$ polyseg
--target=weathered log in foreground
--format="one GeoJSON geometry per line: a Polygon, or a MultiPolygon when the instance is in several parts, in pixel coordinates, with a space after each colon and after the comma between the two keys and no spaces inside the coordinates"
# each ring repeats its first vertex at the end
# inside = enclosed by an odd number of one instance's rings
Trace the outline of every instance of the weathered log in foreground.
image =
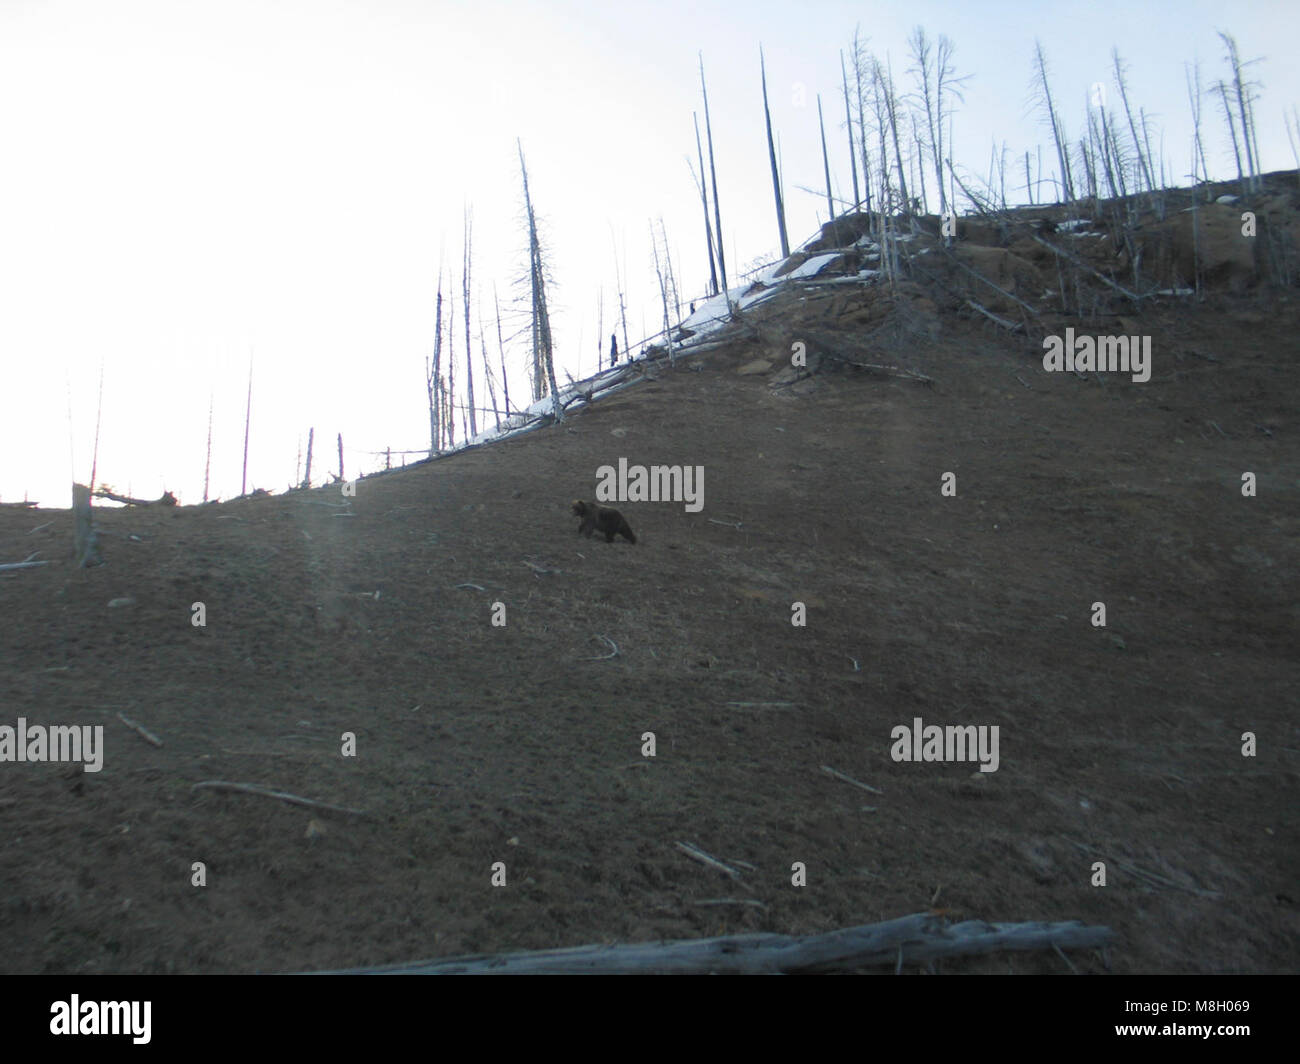
{"type": "Polygon", "coordinates": [[[903,965],[923,963],[938,959],[1015,950],[1100,948],[1113,940],[1113,932],[1105,926],[1086,926],[1079,922],[991,924],[973,920],[949,926],[939,914],[919,913],[883,923],[864,925],[817,935],[797,936],[763,933],[657,943],[605,945],[503,954],[480,954],[381,967],[324,972],[320,974],[812,974],[880,966],[896,970],[903,965]]]}

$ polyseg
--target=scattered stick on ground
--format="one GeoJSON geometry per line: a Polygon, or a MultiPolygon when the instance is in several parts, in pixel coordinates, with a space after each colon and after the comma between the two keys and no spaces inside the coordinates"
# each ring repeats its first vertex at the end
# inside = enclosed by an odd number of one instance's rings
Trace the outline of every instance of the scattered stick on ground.
{"type": "Polygon", "coordinates": [[[148,742],[157,747],[163,747],[163,741],[156,735],[138,723],[119,712],[117,714],[118,719],[127,726],[135,731],[148,742]]]}
{"type": "MultiPolygon", "coordinates": [[[[998,285],[981,272],[962,262],[950,248],[945,248],[941,245],[939,249],[949,261],[982,283],[990,287],[1037,318],[1040,314],[1036,309],[1004,288],[998,285]]],[[[1006,327],[1016,330],[1023,329],[1022,324],[1007,322],[994,316],[977,304],[973,304],[978,309],[1006,327]]]]}
{"type": "Polygon", "coordinates": [[[612,640],[602,635],[598,635],[593,638],[601,640],[611,648],[611,652],[609,654],[577,659],[581,661],[598,661],[611,659],[619,655],[620,650],[617,644],[612,640]]]}
{"type": "Polygon", "coordinates": [[[25,562],[8,563],[0,564],[0,572],[19,570],[49,565],[50,561],[23,561],[25,562]]]}
{"type": "Polygon", "coordinates": [[[964,303],[1000,327],[1012,332],[1020,332],[1024,330],[1024,324],[1010,321],[995,314],[973,299],[967,298],[964,303]]]}
{"type": "Polygon", "coordinates": [[[718,860],[693,844],[678,841],[675,846],[689,856],[724,873],[734,879],[739,877],[740,873],[736,870],[718,860]]]}
{"type": "Polygon", "coordinates": [[[1202,888],[1185,886],[1167,878],[1115,858],[1107,858],[1097,850],[1067,837],[1061,837],[1081,851],[1097,857],[1143,880],[1150,886],[1162,886],[1180,890],[1202,897],[1222,897],[1221,892],[1202,888]]]}
{"type": "Polygon", "coordinates": [[[1053,942],[1052,947],[1069,968],[1072,973],[1076,975],[1080,974],[1078,970],[1065,953],[1053,942]]]}
{"type": "Polygon", "coordinates": [[[728,906],[737,905],[758,908],[766,911],[768,907],[765,903],[757,899],[719,898],[715,899],[702,899],[694,900],[691,904],[699,906],[728,906]]]}
{"type": "Polygon", "coordinates": [[[834,355],[825,355],[828,359],[857,367],[882,373],[889,376],[933,386],[936,380],[927,375],[898,366],[861,362],[834,355]]]}
{"type": "Polygon", "coordinates": [[[871,793],[879,795],[884,795],[883,791],[872,786],[861,782],[834,769],[823,764],[822,771],[833,777],[863,789],[871,793]]]}
{"type": "Polygon", "coordinates": [[[479,585],[471,583],[462,583],[454,586],[457,589],[471,589],[483,592],[486,592],[485,588],[479,585]]]}
{"type": "Polygon", "coordinates": [[[274,798],[293,804],[359,816],[367,815],[366,811],[332,804],[300,797],[287,792],[279,791],[260,785],[225,781],[211,780],[194,784],[192,790],[204,789],[225,790],[252,794],[274,798]]]}

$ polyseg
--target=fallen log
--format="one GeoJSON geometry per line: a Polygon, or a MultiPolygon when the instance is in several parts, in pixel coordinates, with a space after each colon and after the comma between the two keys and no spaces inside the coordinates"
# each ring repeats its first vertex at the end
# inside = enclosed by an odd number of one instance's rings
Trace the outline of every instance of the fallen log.
{"type": "Polygon", "coordinates": [[[169,490],[157,499],[140,499],[117,494],[104,488],[100,488],[94,492],[95,497],[104,498],[127,505],[140,506],[151,506],[155,505],[170,506],[177,506],[177,500],[169,490]]]}
{"type": "Polygon", "coordinates": [[[999,326],[1011,332],[1023,332],[1023,324],[1009,321],[994,314],[973,299],[967,298],[964,303],[982,315],[999,326]]]}
{"type": "Polygon", "coordinates": [[[897,970],[904,964],[919,964],[942,958],[976,955],[1006,950],[1079,949],[1101,948],[1113,940],[1113,932],[1105,926],[1087,926],[1077,921],[994,924],[974,920],[951,925],[938,913],[919,913],[882,923],[863,925],[822,934],[802,936],[760,933],[658,943],[602,945],[502,954],[477,954],[394,965],[324,972],[315,974],[764,974],[820,973],[882,966],[897,970]]]}
{"type": "Polygon", "coordinates": [[[998,285],[982,273],[962,262],[957,257],[950,249],[941,247],[941,250],[949,261],[979,281],[993,289],[1022,308],[1035,317],[1039,316],[1036,309],[1007,290],[998,285]]]}
{"type": "Polygon", "coordinates": [[[1034,233],[1029,233],[1031,239],[1046,248],[1054,254],[1090,274],[1135,303],[1140,303],[1145,296],[1131,291],[1107,277],[1075,255],[1051,243],[1034,233]]]}
{"type": "Polygon", "coordinates": [[[215,780],[208,780],[194,784],[191,790],[211,789],[245,793],[276,799],[292,804],[313,808],[359,816],[367,815],[365,811],[307,798],[256,784],[215,780]]]}
{"type": "Polygon", "coordinates": [[[0,564],[0,572],[5,572],[44,566],[51,563],[43,560],[41,561],[27,561],[12,563],[6,563],[0,564]]]}

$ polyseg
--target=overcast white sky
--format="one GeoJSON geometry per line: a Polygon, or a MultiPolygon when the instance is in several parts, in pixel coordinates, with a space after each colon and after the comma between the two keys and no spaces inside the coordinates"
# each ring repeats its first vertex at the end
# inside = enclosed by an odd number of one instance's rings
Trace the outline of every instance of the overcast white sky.
{"type": "MultiPolygon", "coordinates": [[[[343,432],[349,477],[383,463],[365,452],[428,446],[424,359],[432,347],[434,294],[440,255],[459,277],[463,208],[474,209],[474,279],[486,314],[496,282],[504,306],[514,300],[525,260],[516,136],[522,139],[551,257],[558,362],[578,377],[595,370],[598,290],[604,286],[604,336],[614,325],[614,240],[625,262],[633,343],[659,324],[648,224],[663,217],[685,295],[700,295],[708,281],[699,202],[684,158],[695,154],[691,112],[700,109],[697,52],[706,59],[729,272],[773,257],[777,246],[758,88],[758,45],[765,46],[774,126],[781,137],[791,241],[798,245],[825,219],[824,198],[798,190],[822,185],[815,94],[823,93],[836,183],[849,187],[838,57],[858,26],[906,85],[908,31],[917,23],[954,39],[958,72],[972,75],[956,120],[956,162],[982,178],[994,139],[1015,154],[1049,144],[1028,96],[1034,38],[1046,48],[1059,107],[1073,137],[1080,134],[1089,84],[1110,81],[1110,49],[1117,46],[1130,67],[1130,92],[1164,130],[1166,158],[1185,174],[1191,137],[1183,64],[1199,58],[1206,81],[1226,75],[1216,29],[1232,31],[1264,87],[1256,110],[1265,169],[1294,168],[1282,111],[1300,104],[1300,75],[1294,62],[1300,6],[1290,2],[1222,3],[781,3],[366,0],[0,0],[0,499],[68,506],[70,480],[89,478],[100,363],[105,376],[98,480],[141,496],[172,489],[185,504],[201,501],[209,396],[215,401],[213,496],[238,494],[248,353],[254,356],[250,486],[282,491],[294,478],[298,442],[316,427],[319,482],[336,463],[334,434],[343,432]]],[[[1231,177],[1231,150],[1221,120],[1206,101],[1210,167],[1231,177]]],[[[524,391],[524,342],[508,348],[513,399],[524,391]]]]}

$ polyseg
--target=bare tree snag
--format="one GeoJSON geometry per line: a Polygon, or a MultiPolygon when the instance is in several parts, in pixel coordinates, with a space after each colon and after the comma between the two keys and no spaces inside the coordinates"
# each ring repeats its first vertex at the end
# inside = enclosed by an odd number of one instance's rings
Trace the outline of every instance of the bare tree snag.
{"type": "MultiPolygon", "coordinates": [[[[725,293],[728,287],[718,194],[714,151],[711,130],[711,120],[709,111],[702,56],[700,52],[700,71],[703,102],[706,118],[706,137],[709,148],[709,159],[714,211],[715,233],[721,288],[725,293]]],[[[625,350],[629,350],[627,344],[625,335],[625,350]]]]}
{"type": "Polygon", "coordinates": [[[763,101],[772,180],[782,257],[787,259],[790,255],[783,202],[782,198],[767,95],[765,64],[761,47],[760,48],[760,64],[763,101]]]}
{"type": "Polygon", "coordinates": [[[251,419],[251,400],[253,360],[251,346],[250,349],[249,374],[246,405],[246,421],[243,454],[243,460],[241,478],[241,496],[247,494],[247,473],[249,442],[251,419]]]}
{"type": "Polygon", "coordinates": [[[84,568],[102,564],[93,524],[90,489],[87,485],[73,484],[73,505],[75,521],[75,555],[79,566],[84,568]]]}
{"type": "Polygon", "coordinates": [[[314,438],[314,427],[309,429],[309,435],[306,460],[306,466],[305,475],[300,487],[304,489],[310,489],[312,458],[314,438]]]}

